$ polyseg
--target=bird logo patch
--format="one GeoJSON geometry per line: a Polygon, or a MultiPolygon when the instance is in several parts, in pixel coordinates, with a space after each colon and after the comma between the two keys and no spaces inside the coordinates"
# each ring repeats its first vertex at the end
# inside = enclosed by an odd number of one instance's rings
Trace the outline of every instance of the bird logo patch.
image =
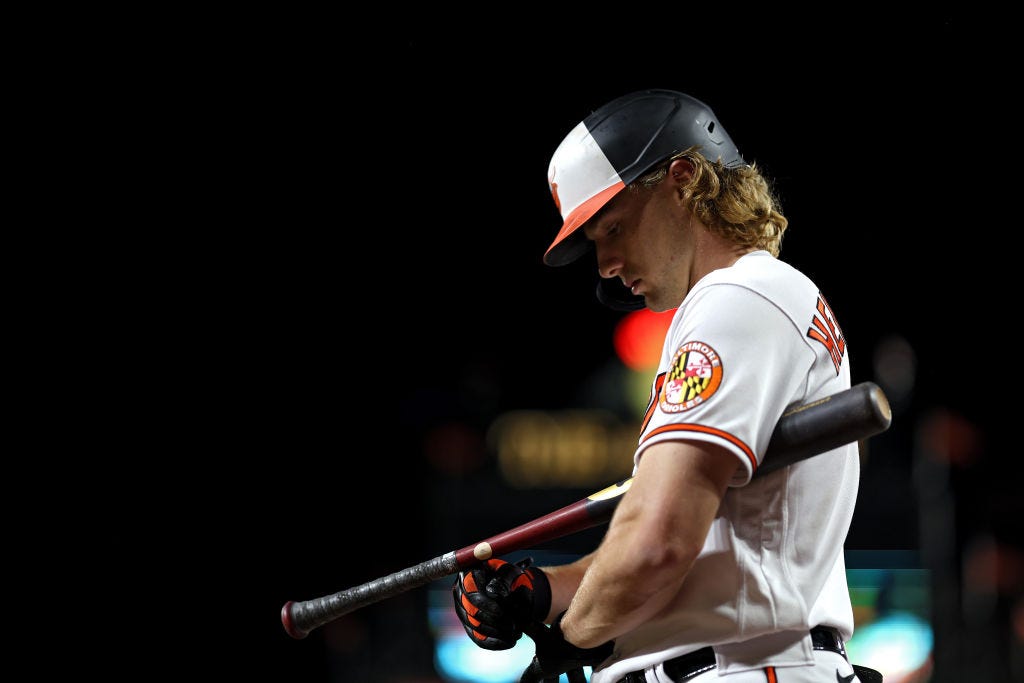
{"type": "Polygon", "coordinates": [[[715,393],[721,382],[723,372],[721,359],[715,350],[705,343],[693,340],[682,345],[676,352],[665,379],[659,400],[661,410],[667,413],[679,413],[695,407],[706,401],[715,393]]]}

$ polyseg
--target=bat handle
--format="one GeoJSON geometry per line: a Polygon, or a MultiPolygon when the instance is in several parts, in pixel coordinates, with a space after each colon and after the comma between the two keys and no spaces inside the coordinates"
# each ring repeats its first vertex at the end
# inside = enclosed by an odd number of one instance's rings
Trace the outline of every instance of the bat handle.
{"type": "Polygon", "coordinates": [[[312,630],[337,618],[365,606],[407,591],[435,580],[456,573],[460,569],[453,551],[444,555],[374,580],[367,583],[326,596],[306,601],[289,601],[282,607],[281,618],[285,631],[295,639],[305,638],[312,630]]]}

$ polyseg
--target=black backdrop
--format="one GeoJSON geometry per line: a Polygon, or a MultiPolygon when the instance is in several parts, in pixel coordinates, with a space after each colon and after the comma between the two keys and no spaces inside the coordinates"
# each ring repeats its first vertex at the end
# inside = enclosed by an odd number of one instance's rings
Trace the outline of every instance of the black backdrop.
{"type": "MultiPolygon", "coordinates": [[[[619,43],[533,30],[505,38],[469,37],[453,30],[400,31],[356,45],[354,28],[340,37],[311,18],[238,24],[207,60],[190,63],[191,82],[177,86],[166,142],[197,150],[183,174],[186,229],[167,240],[168,268],[147,305],[152,384],[162,386],[161,409],[136,420],[149,450],[132,486],[114,486],[104,588],[115,595],[140,596],[160,576],[160,615],[128,617],[130,635],[143,637],[134,671],[185,664],[191,670],[299,681],[430,681],[423,626],[409,620],[404,601],[369,608],[359,649],[378,663],[372,676],[356,654],[351,675],[329,670],[323,635],[293,642],[277,619],[283,602],[328,594],[431,558],[577,499],[591,491],[569,490],[522,496],[505,491],[479,462],[481,431],[503,409],[572,407],[589,376],[612,358],[611,331],[620,315],[597,304],[591,262],[550,269],[539,260],[560,222],[545,185],[548,159],[564,134],[595,107],[624,92],[650,87],[681,89],[709,103],[744,154],[774,178],[790,223],[781,256],[816,279],[845,328],[856,381],[873,379],[872,350],[890,334],[906,338],[917,354],[917,386],[876,449],[871,505],[860,507],[848,548],[919,548],[911,469],[917,427],[934,410],[954,410],[985,436],[988,449],[963,496],[975,496],[995,466],[996,419],[988,399],[995,378],[977,365],[986,356],[961,325],[986,309],[976,283],[987,275],[978,238],[962,224],[983,202],[957,172],[985,161],[996,142],[980,138],[987,98],[970,68],[949,47],[974,30],[955,16],[933,16],[898,25],[865,18],[808,29],[751,26],[720,41],[676,35],[619,43]],[[459,474],[439,473],[424,444],[435,427],[461,423],[469,440],[459,474]],[[127,530],[125,510],[145,511],[146,534],[127,530]],[[410,641],[387,642],[397,632],[410,632],[410,641]]],[[[1007,518],[1008,496],[984,487],[995,511],[972,523],[1007,518]]],[[[581,552],[592,534],[563,546],[581,552]]]]}

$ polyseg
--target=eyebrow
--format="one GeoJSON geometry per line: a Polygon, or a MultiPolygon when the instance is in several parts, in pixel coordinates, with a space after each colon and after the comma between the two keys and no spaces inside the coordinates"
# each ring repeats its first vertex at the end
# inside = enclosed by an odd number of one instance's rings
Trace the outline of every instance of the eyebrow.
{"type": "Polygon", "coordinates": [[[585,236],[590,239],[593,232],[597,230],[598,225],[610,210],[610,205],[612,205],[618,197],[613,197],[610,201],[599,209],[582,227],[585,236]]]}

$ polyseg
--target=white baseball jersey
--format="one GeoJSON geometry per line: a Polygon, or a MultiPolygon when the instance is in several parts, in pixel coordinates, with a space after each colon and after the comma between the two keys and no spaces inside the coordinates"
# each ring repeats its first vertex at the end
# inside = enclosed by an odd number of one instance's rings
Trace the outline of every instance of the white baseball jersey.
{"type": "Polygon", "coordinates": [[[634,461],[636,467],[649,445],[667,440],[705,441],[728,447],[741,465],[726,494],[700,554],[679,592],[665,609],[642,626],[616,639],[611,663],[592,674],[592,683],[611,683],[626,674],[709,645],[715,648],[719,674],[766,667],[814,663],[809,628],[818,625],[835,626],[847,640],[853,632],[853,615],[846,578],[843,548],[855,506],[861,468],[856,442],[751,480],[761,462],[775,425],[786,410],[850,388],[849,357],[844,336],[825,298],[809,278],[764,250],[743,255],[733,266],[714,271],[698,281],[677,310],[668,331],[634,461]]]}

